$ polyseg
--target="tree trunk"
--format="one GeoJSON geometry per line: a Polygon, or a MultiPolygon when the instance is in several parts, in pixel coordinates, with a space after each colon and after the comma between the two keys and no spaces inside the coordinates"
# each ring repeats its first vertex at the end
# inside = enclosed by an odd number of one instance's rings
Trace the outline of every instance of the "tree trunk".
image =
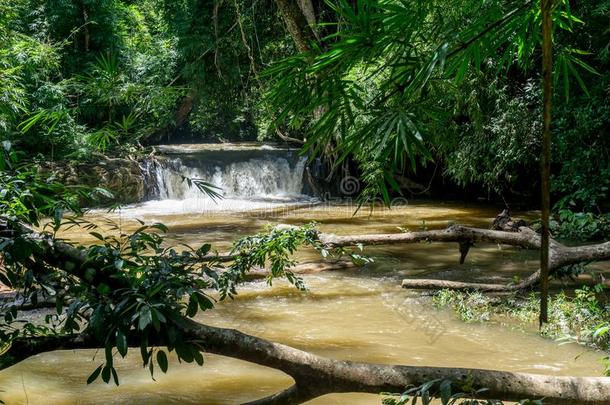
{"type": "Polygon", "coordinates": [[[314,34],[308,23],[308,22],[297,1],[293,0],[275,0],[286,24],[287,29],[294,41],[298,51],[301,53],[306,53],[311,50],[310,41],[314,38],[314,34]]]}
{"type": "MultiPolygon", "coordinates": [[[[544,398],[548,403],[577,405],[582,404],[607,404],[610,397],[610,378],[598,377],[564,377],[468,368],[422,367],[365,363],[331,359],[243,333],[236,330],[213,327],[185,319],[183,333],[201,342],[206,352],[227,356],[283,371],[294,379],[295,384],[284,391],[250,403],[255,404],[299,404],[326,394],[354,392],[370,393],[393,392],[400,393],[410,386],[418,386],[433,380],[450,380],[454,389],[459,390],[473,382],[474,389],[487,388],[475,394],[478,399],[499,399],[513,401],[544,398]]],[[[0,355],[0,368],[5,368],[35,354],[58,349],[85,348],[92,347],[85,338],[68,336],[61,339],[54,337],[31,338],[28,342],[19,342],[0,355]]]]}
{"type": "Polygon", "coordinates": [[[186,124],[189,116],[192,111],[195,99],[195,91],[190,88],[186,95],[182,100],[178,109],[175,115],[175,127],[179,128],[186,124]]]}
{"type": "Polygon", "coordinates": [[[541,2],[543,46],[542,44],[543,62],[542,70],[543,72],[543,127],[541,161],[541,200],[542,204],[541,211],[541,252],[540,256],[541,270],[541,291],[540,314],[540,327],[544,323],[548,322],[548,281],[551,269],[550,260],[549,244],[550,234],[549,224],[550,212],[550,171],[551,149],[551,127],[552,95],[552,18],[551,13],[553,0],[542,0],[541,2]]]}
{"type": "MultiPolygon", "coordinates": [[[[318,233],[318,239],[328,249],[362,245],[376,245],[409,244],[424,242],[458,242],[459,262],[463,263],[470,248],[477,242],[482,242],[502,244],[530,249],[541,249],[541,237],[528,227],[519,227],[517,231],[501,231],[453,225],[443,230],[436,230],[390,234],[339,235],[323,233],[318,233]]],[[[551,274],[559,268],[577,263],[610,260],[610,242],[583,246],[569,247],[550,239],[549,244],[549,266],[551,274]]],[[[443,280],[417,279],[407,279],[402,282],[403,288],[426,289],[476,290],[490,292],[506,292],[523,290],[532,287],[541,280],[541,270],[538,270],[517,284],[489,284],[471,283],[443,280]]],[[[278,228],[290,228],[292,225],[278,225],[278,228]]]]}
{"type": "Polygon", "coordinates": [[[318,40],[320,39],[318,35],[317,28],[317,20],[316,16],[315,9],[311,0],[298,0],[299,6],[310,28],[314,35],[318,40]]]}

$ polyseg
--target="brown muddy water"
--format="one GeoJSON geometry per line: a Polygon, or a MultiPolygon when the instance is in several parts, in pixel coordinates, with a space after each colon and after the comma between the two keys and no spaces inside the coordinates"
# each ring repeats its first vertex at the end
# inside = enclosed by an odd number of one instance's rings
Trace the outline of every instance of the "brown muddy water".
{"type": "MultiPolygon", "coordinates": [[[[573,344],[561,345],[537,336],[534,325],[525,331],[498,324],[470,324],[459,321],[449,312],[435,310],[425,297],[399,288],[401,278],[425,273],[477,280],[505,281],[534,270],[537,254],[495,245],[480,245],[472,250],[465,265],[459,267],[457,247],[452,244],[436,244],[367,248],[365,253],[375,258],[375,263],[359,269],[304,275],[309,292],[300,292],[280,280],[270,287],[263,281],[243,284],[236,300],[221,303],[215,309],[199,316],[202,322],[232,328],[333,358],[396,364],[487,368],[554,375],[597,376],[601,373],[600,354],[573,344]]],[[[281,372],[220,356],[206,355],[204,367],[173,362],[167,375],[157,373],[154,382],[142,367],[137,352],[117,362],[121,385],[117,387],[99,382],[87,386],[85,380],[100,361],[93,361],[96,351],[58,351],[37,356],[0,373],[0,398],[8,404],[86,404],[129,403],[152,404],[234,404],[264,396],[289,386],[292,380],[281,372]]],[[[270,224],[281,223],[301,224],[316,221],[322,231],[343,234],[358,233],[399,232],[398,227],[410,229],[441,228],[453,222],[486,227],[497,212],[492,208],[433,202],[412,204],[392,209],[362,210],[355,215],[352,206],[336,204],[292,207],[283,206],[238,212],[220,211],[206,214],[185,213],[164,215],[134,206],[111,214],[100,211],[89,214],[88,219],[98,223],[110,218],[126,232],[139,226],[132,218],[169,225],[171,241],[195,245],[212,241],[220,251],[227,250],[234,238],[255,232],[270,224]]],[[[381,396],[361,394],[336,394],[315,399],[311,404],[379,404],[381,396]]],[[[64,237],[87,243],[93,239],[85,231],[72,229],[64,237]]],[[[304,251],[297,254],[300,260],[318,259],[315,252],[304,251]]]]}
{"type": "MultiPolygon", "coordinates": [[[[237,299],[218,304],[216,308],[200,315],[199,320],[208,324],[232,328],[333,358],[393,364],[483,368],[557,375],[598,376],[602,373],[601,354],[573,344],[562,345],[537,336],[535,324],[525,328],[490,323],[482,324],[460,322],[450,311],[438,311],[419,293],[399,288],[404,277],[420,276],[488,282],[508,282],[515,276],[523,277],[536,269],[537,253],[503,246],[481,244],[472,249],[464,265],[458,265],[459,252],[455,244],[422,244],[417,245],[365,248],[364,252],[376,261],[362,268],[303,275],[309,291],[301,292],[279,279],[270,287],[262,280],[242,284],[237,299]]],[[[109,230],[106,221],[111,221],[126,233],[139,227],[136,217],[148,223],[161,222],[168,226],[170,243],[185,243],[196,247],[210,241],[219,252],[226,252],[236,238],[260,231],[266,226],[280,223],[305,224],[315,220],[322,231],[340,234],[359,234],[442,228],[454,223],[488,228],[498,208],[453,203],[396,201],[392,209],[362,209],[355,214],[355,206],[343,203],[321,204],[303,194],[306,187],[302,184],[305,161],[296,151],[265,146],[224,144],[220,147],[207,145],[181,145],[164,148],[168,156],[164,164],[150,170],[156,185],[155,200],[109,213],[100,210],[92,212],[85,218],[109,230]],[[184,184],[182,176],[204,179],[222,189],[223,201],[214,202],[184,184]]],[[[115,362],[121,382],[119,387],[98,381],[88,387],[85,380],[100,362],[97,351],[59,351],[36,356],[0,373],[0,399],[9,404],[236,404],[266,396],[291,385],[291,378],[278,371],[236,360],[207,354],[204,367],[171,361],[168,374],[156,373],[154,382],[147,370],[142,369],[138,351],[131,350],[127,358],[115,362]]],[[[336,394],[315,399],[311,404],[380,404],[381,396],[362,394],[336,394]]],[[[63,233],[63,237],[86,244],[95,241],[88,231],[74,228],[63,233]]],[[[297,260],[321,260],[316,252],[304,250],[297,253],[297,260]]]]}

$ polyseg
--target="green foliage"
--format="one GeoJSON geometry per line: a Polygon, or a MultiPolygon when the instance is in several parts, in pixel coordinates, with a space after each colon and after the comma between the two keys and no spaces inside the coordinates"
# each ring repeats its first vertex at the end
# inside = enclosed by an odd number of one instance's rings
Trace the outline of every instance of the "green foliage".
{"type": "Polygon", "coordinates": [[[479,184],[492,191],[503,194],[532,189],[537,180],[539,141],[541,130],[540,87],[533,81],[529,81],[522,86],[502,79],[491,78],[489,74],[473,74],[467,76],[453,93],[457,104],[455,108],[455,118],[449,121],[445,131],[437,130],[437,137],[434,142],[436,153],[445,160],[446,172],[461,185],[479,184]]]}
{"type": "MultiPolygon", "coordinates": [[[[68,306],[66,311],[63,331],[68,333],[77,332],[84,323],[87,329],[105,348],[105,361],[92,375],[88,383],[94,381],[101,371],[102,380],[109,382],[111,373],[117,385],[118,378],[113,366],[113,356],[117,353],[123,357],[127,354],[129,345],[139,346],[144,366],[154,373],[154,353],[161,371],[166,372],[168,367],[166,355],[154,346],[162,342],[170,353],[175,350],[179,359],[190,363],[194,361],[201,365],[204,361],[198,344],[179,333],[178,328],[184,317],[193,318],[200,310],[204,311],[213,307],[215,300],[203,291],[213,286],[215,274],[207,262],[200,260],[208,253],[209,244],[197,250],[178,252],[172,248],[162,248],[163,238],[153,230],[165,232],[166,228],[161,223],[148,226],[142,226],[132,234],[107,237],[91,232],[103,243],[87,248],[87,257],[93,262],[107,264],[101,271],[109,273],[103,278],[90,273],[91,283],[96,277],[104,281],[94,283],[68,306]]],[[[58,306],[58,316],[63,314],[63,308],[58,306]]]]}
{"type": "MultiPolygon", "coordinates": [[[[302,244],[318,246],[316,233],[312,226],[300,228],[276,229],[237,241],[233,248],[234,257],[226,267],[216,255],[210,255],[211,247],[208,243],[195,250],[190,247],[180,251],[166,244],[163,234],[167,229],[161,224],[143,225],[131,234],[122,233],[116,225],[111,236],[104,236],[97,231],[97,226],[77,218],[66,218],[61,225],[78,226],[88,229],[99,242],[86,248],[79,247],[90,266],[79,270],[73,262],[59,263],[54,267],[39,256],[46,245],[54,243],[52,232],[35,238],[27,234],[0,236],[0,253],[4,260],[4,266],[0,273],[0,281],[8,286],[19,290],[26,302],[36,303],[40,297],[53,297],[56,301],[56,314],[47,316],[43,326],[20,318],[16,304],[2,308],[4,315],[0,322],[0,337],[4,347],[16,339],[48,335],[73,336],[80,334],[104,347],[104,358],[87,380],[90,384],[100,377],[107,383],[111,380],[119,385],[119,378],[113,360],[116,355],[126,356],[130,347],[139,347],[143,363],[154,377],[155,363],[165,373],[168,369],[167,352],[175,352],[179,361],[203,363],[201,342],[189,336],[187,320],[214,306],[215,299],[210,295],[218,291],[221,299],[237,295],[237,284],[253,268],[270,267],[269,282],[278,277],[285,277],[301,290],[305,289],[305,284],[288,269],[295,263],[289,256],[302,244]]],[[[53,233],[59,229],[58,225],[53,227],[53,233]]]]}
{"type": "MultiPolygon", "coordinates": [[[[416,168],[419,158],[427,159],[431,157],[430,149],[441,142],[455,106],[453,86],[460,85],[470,70],[491,75],[516,69],[527,75],[535,57],[540,39],[539,30],[540,22],[539,3],[524,1],[494,2],[412,2],[362,0],[354,3],[342,2],[333,3],[333,9],[337,16],[336,31],[322,39],[322,47],[314,46],[310,53],[285,59],[267,71],[275,80],[269,95],[270,103],[279,113],[277,122],[302,127],[313,119],[306,148],[313,153],[327,152],[331,144],[340,161],[351,155],[361,162],[368,182],[378,191],[396,187],[391,180],[393,172],[416,168]]],[[[521,147],[531,142],[532,129],[514,113],[487,124],[496,130],[486,138],[497,142],[486,150],[462,151],[477,154],[480,161],[485,159],[489,172],[483,182],[490,183],[497,172],[514,168],[518,159],[529,155],[521,147]],[[494,147],[503,147],[508,155],[497,170],[493,159],[494,147]],[[506,134],[503,139],[496,140],[496,133],[506,134]],[[502,126],[513,125],[516,130],[502,126]]],[[[572,14],[568,1],[556,2],[554,17],[557,37],[562,38],[562,33],[571,31],[582,21],[572,14]]],[[[582,58],[583,54],[576,51],[569,53],[573,65],[589,71],[594,70],[582,58]]],[[[456,162],[455,175],[466,181],[476,175],[459,168],[456,162]]],[[[523,111],[523,103],[511,104],[509,93],[503,103],[518,111],[523,111]]],[[[501,104],[493,107],[497,115],[503,113],[501,104]]],[[[472,144],[484,137],[480,132],[472,144]]]]}
{"type": "Polygon", "coordinates": [[[201,179],[195,178],[191,178],[182,176],[182,181],[187,183],[188,187],[190,188],[194,186],[203,194],[209,197],[214,201],[223,198],[222,194],[218,192],[222,190],[219,187],[201,179]]]}
{"type": "MultiPolygon", "coordinates": [[[[382,400],[382,405],[406,405],[410,404],[414,405],[419,404],[421,399],[421,405],[430,405],[434,402],[436,398],[440,398],[442,405],[503,405],[505,402],[498,400],[485,400],[475,399],[488,389],[484,388],[475,388],[471,377],[466,383],[461,386],[456,387],[452,381],[448,380],[431,380],[419,386],[408,387],[402,394],[395,394],[383,393],[384,397],[382,400]]],[[[542,405],[544,400],[521,400],[516,404],[525,405],[542,405]]]]}
{"type": "Polygon", "coordinates": [[[219,277],[219,286],[221,298],[232,297],[237,293],[236,288],[238,283],[243,280],[248,271],[254,268],[269,268],[270,272],[266,279],[270,286],[274,278],[285,277],[300,290],[305,290],[306,288],[302,280],[289,270],[295,263],[289,256],[299,247],[309,245],[320,250],[321,246],[317,238],[317,233],[312,224],[304,227],[283,229],[274,228],[258,234],[242,238],[235,243],[231,252],[235,257],[233,264],[219,277]]]}
{"type": "MultiPolygon", "coordinates": [[[[595,330],[593,334],[593,338],[598,339],[605,339],[609,342],[606,347],[607,351],[610,351],[610,340],[606,337],[610,331],[610,322],[606,321],[598,326],[596,330],[595,330]]],[[[605,375],[610,377],[610,356],[604,356],[603,360],[606,366],[605,375]]]]}
{"type": "MultiPolygon", "coordinates": [[[[255,123],[269,121],[271,114],[261,101],[261,92],[267,84],[259,78],[259,69],[269,64],[271,60],[286,56],[292,52],[291,42],[279,23],[274,1],[269,0],[255,1],[233,0],[225,2],[181,0],[170,2],[160,2],[163,19],[176,40],[175,48],[178,55],[179,64],[175,76],[176,82],[188,88],[188,94],[192,99],[192,108],[186,125],[187,135],[196,139],[214,140],[235,139],[255,139],[257,134],[264,138],[264,133],[258,134],[260,126],[255,123]]],[[[185,98],[179,108],[189,105],[185,98]]]]}
{"type": "Polygon", "coordinates": [[[609,211],[610,205],[608,197],[610,193],[610,157],[607,152],[610,148],[610,140],[604,135],[610,127],[610,105],[608,101],[610,77],[606,71],[605,75],[599,79],[603,87],[596,87],[590,99],[584,100],[576,100],[567,105],[560,106],[557,115],[554,146],[554,159],[562,163],[552,180],[552,191],[560,196],[555,206],[555,210],[564,210],[583,211],[598,214],[609,211]]]}
{"type": "MultiPolygon", "coordinates": [[[[572,340],[582,344],[605,350],[610,350],[610,336],[603,327],[610,322],[610,307],[605,287],[601,284],[594,287],[584,286],[574,291],[574,296],[569,296],[563,292],[553,295],[549,301],[549,314],[550,322],[540,331],[543,335],[554,339],[565,340],[572,340]]],[[[433,298],[433,304],[438,308],[453,308],[461,320],[480,322],[503,319],[501,317],[508,317],[523,323],[534,323],[538,321],[539,301],[538,294],[532,293],[524,299],[515,296],[499,299],[494,299],[477,292],[473,293],[468,293],[446,290],[440,290],[433,298]]]]}
{"type": "Polygon", "coordinates": [[[596,215],[589,212],[576,212],[566,209],[560,209],[556,215],[556,220],[551,221],[551,231],[557,238],[570,240],[585,241],[592,241],[605,239],[609,237],[610,233],[610,214],[596,215]]]}
{"type": "Polygon", "coordinates": [[[29,163],[20,163],[21,154],[12,149],[10,142],[4,140],[3,148],[0,152],[0,211],[4,219],[15,222],[19,221],[38,226],[43,216],[52,218],[54,227],[59,227],[65,211],[70,211],[76,213],[82,213],[80,206],[82,201],[94,201],[100,196],[112,197],[109,192],[100,188],[91,188],[79,186],[66,186],[57,182],[53,179],[40,176],[37,165],[29,163]]]}
{"type": "MultiPolygon", "coordinates": [[[[499,78],[496,73],[497,60],[491,57],[479,72],[467,73],[454,90],[448,90],[458,103],[452,117],[445,125],[434,128],[438,136],[433,145],[446,167],[446,173],[460,184],[482,185],[506,198],[517,195],[521,201],[537,195],[540,145],[538,140],[541,126],[539,79],[535,69],[522,70],[513,67],[499,78]]],[[[553,109],[553,175],[551,184],[556,210],[568,209],[600,214],[608,210],[609,183],[608,137],[603,135],[608,132],[609,86],[607,47],[608,42],[607,21],[607,6],[584,1],[572,5],[571,11],[586,23],[574,21],[569,28],[557,31],[555,40],[555,94],[553,109]],[[587,67],[579,67],[581,73],[563,69],[562,53],[575,53],[574,49],[581,49],[576,55],[587,62],[587,67]],[[587,90],[582,92],[583,83],[587,90]]]]}
{"type": "Polygon", "coordinates": [[[436,308],[444,308],[449,306],[454,310],[461,320],[468,322],[477,321],[475,322],[487,321],[491,319],[493,308],[488,297],[480,292],[472,292],[462,293],[449,290],[442,290],[433,295],[433,303],[436,308]]]}
{"type": "Polygon", "coordinates": [[[253,119],[268,120],[269,113],[257,104],[263,84],[257,80],[257,65],[278,55],[285,55],[291,50],[284,32],[274,29],[276,16],[272,1],[248,2],[242,0],[222,3],[187,0],[172,2],[161,0],[145,0],[134,2],[107,0],[96,2],[48,2],[40,0],[18,0],[2,4],[0,59],[0,137],[18,143],[25,149],[54,157],[86,157],[91,150],[120,151],[124,146],[135,145],[174,129],[177,110],[181,109],[187,93],[192,101],[190,127],[205,134],[210,139],[221,137],[256,137],[253,119]]]}

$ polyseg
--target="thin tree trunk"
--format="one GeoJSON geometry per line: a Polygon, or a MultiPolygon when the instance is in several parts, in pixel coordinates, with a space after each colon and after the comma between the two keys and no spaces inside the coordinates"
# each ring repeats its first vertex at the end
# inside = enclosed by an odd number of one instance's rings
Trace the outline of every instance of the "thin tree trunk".
{"type": "Polygon", "coordinates": [[[318,40],[320,39],[318,35],[317,28],[317,20],[315,10],[311,0],[298,0],[299,6],[313,33],[318,40]]]}
{"type": "Polygon", "coordinates": [[[541,223],[542,227],[541,238],[541,252],[540,256],[541,278],[540,326],[548,322],[548,282],[550,270],[550,255],[549,248],[550,232],[549,228],[550,206],[550,182],[551,138],[552,82],[552,18],[551,13],[553,0],[541,0],[543,46],[542,44],[543,60],[543,127],[541,161],[541,198],[542,208],[541,223]]]}

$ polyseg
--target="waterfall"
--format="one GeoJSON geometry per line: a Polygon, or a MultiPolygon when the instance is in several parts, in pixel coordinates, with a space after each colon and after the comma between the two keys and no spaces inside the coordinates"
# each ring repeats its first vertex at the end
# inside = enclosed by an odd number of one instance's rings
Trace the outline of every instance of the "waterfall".
{"type": "Polygon", "coordinates": [[[262,203],[273,203],[302,201],[310,198],[303,194],[303,177],[306,159],[293,150],[268,148],[244,149],[233,149],[229,147],[219,150],[183,150],[175,146],[170,155],[154,161],[147,162],[143,169],[146,173],[149,200],[164,202],[169,209],[183,211],[252,208],[260,207],[262,203]],[[214,186],[216,191],[223,196],[221,201],[215,202],[194,185],[189,186],[185,179],[201,180],[214,186]]]}
{"type": "Polygon", "coordinates": [[[184,178],[197,179],[203,180],[218,188],[219,193],[226,198],[262,198],[295,197],[301,196],[303,171],[305,164],[305,159],[301,157],[293,169],[285,158],[256,159],[231,163],[225,166],[201,167],[189,167],[179,158],[169,160],[164,164],[157,165],[155,172],[155,180],[159,190],[159,198],[177,200],[207,198],[196,187],[188,185],[184,178]]]}

